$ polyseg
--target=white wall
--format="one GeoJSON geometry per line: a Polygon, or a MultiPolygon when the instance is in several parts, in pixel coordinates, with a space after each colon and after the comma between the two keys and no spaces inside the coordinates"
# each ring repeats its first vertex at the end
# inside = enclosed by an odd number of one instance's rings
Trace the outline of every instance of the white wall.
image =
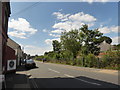
{"type": "Polygon", "coordinates": [[[112,46],[104,41],[97,47],[100,47],[100,51],[105,51],[110,50],[111,47],[112,46]]]}

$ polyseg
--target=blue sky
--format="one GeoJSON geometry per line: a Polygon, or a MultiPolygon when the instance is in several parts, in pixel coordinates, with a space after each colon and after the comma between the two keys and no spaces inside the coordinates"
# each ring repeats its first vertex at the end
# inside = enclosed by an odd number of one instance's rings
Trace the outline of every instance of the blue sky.
{"type": "Polygon", "coordinates": [[[8,31],[9,37],[15,41],[23,47],[24,47],[24,51],[29,54],[33,55],[37,54],[40,55],[44,54],[45,51],[51,51],[52,49],[52,40],[59,40],[60,32],[65,30],[69,31],[72,29],[79,28],[83,25],[81,24],[87,24],[89,25],[89,29],[92,29],[99,28],[99,32],[100,30],[106,36],[108,36],[112,38],[113,42],[112,44],[117,44],[118,42],[118,3],[116,2],[108,2],[104,3],[96,2],[92,3],[84,2],[38,2],[40,3],[32,2],[11,2],[11,16],[9,20],[9,29],[8,31]]]}

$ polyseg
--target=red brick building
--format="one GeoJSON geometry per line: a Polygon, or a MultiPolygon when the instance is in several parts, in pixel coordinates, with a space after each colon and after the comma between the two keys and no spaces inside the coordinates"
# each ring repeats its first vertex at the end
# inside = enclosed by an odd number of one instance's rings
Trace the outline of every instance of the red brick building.
{"type": "Polygon", "coordinates": [[[11,48],[7,46],[7,42],[8,36],[7,34],[8,30],[8,21],[11,13],[10,8],[10,2],[0,2],[0,64],[3,64],[1,65],[0,66],[3,66],[1,67],[0,67],[3,74],[4,73],[5,73],[7,69],[7,60],[12,59],[16,58],[15,57],[15,53],[14,55],[15,51],[11,49],[11,48]],[[13,57],[10,57],[11,56],[13,57]]]}

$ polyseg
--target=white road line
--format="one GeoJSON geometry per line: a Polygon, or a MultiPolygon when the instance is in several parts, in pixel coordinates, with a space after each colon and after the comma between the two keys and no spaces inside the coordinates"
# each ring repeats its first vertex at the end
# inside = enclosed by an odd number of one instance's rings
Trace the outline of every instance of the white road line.
{"type": "Polygon", "coordinates": [[[75,77],[67,74],[63,74],[68,77],[74,78],[75,77]]]}
{"type": "Polygon", "coordinates": [[[57,71],[52,69],[48,68],[49,70],[57,73],[61,73],[57,71]]]}
{"type": "Polygon", "coordinates": [[[91,82],[84,80],[77,78],[76,78],[73,76],[66,74],[64,74],[65,76],[76,79],[77,80],[79,80],[83,82],[91,84],[98,85],[98,86],[102,84],[100,84],[91,82]]]}

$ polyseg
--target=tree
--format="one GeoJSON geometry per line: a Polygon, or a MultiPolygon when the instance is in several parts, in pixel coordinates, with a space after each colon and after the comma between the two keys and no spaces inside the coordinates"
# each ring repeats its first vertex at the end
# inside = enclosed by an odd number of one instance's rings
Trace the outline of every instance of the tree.
{"type": "Polygon", "coordinates": [[[80,37],[79,39],[78,36],[78,30],[74,29],[76,30],[72,30],[68,32],[63,32],[61,36],[61,43],[63,47],[63,50],[70,51],[73,55],[74,58],[76,58],[76,56],[81,47],[80,37]]]}
{"type": "Polygon", "coordinates": [[[100,38],[101,38],[103,34],[98,31],[98,29],[90,30],[88,30],[88,25],[82,25],[84,26],[80,28],[80,31],[79,38],[81,38],[83,44],[84,43],[82,50],[83,48],[82,53],[88,55],[90,53],[95,54],[93,55],[98,55],[100,51],[100,48],[98,46],[100,43],[100,38]]]}
{"type": "Polygon", "coordinates": [[[48,52],[45,52],[44,55],[48,55],[48,52]]]}
{"type": "Polygon", "coordinates": [[[102,36],[100,39],[100,42],[106,41],[106,43],[111,44],[112,43],[112,39],[111,38],[106,36],[102,36]]]}
{"type": "Polygon", "coordinates": [[[115,47],[112,49],[116,50],[120,50],[120,44],[116,45],[112,45],[115,47]]]}
{"type": "Polygon", "coordinates": [[[55,39],[52,43],[53,47],[53,51],[58,52],[59,52],[61,48],[61,44],[56,40],[55,39]]]}

